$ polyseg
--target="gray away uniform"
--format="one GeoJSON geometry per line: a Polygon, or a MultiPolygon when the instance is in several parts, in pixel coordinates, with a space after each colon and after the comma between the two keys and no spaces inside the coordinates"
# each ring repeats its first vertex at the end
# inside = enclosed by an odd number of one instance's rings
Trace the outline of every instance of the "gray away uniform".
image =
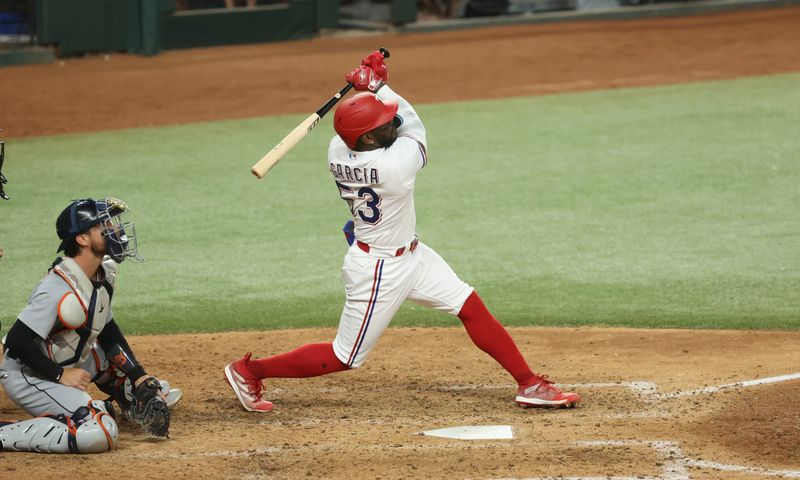
{"type": "MultiPolygon", "coordinates": [[[[112,319],[111,300],[115,277],[115,264],[107,256],[100,270],[103,278],[93,283],[72,258],[66,258],[49,272],[34,290],[27,305],[17,319],[38,335],[37,346],[51,360],[65,368],[81,368],[89,372],[93,382],[110,381],[109,363],[96,341],[102,330],[112,319]]],[[[118,434],[117,426],[101,402],[93,401],[87,392],[40,377],[35,371],[17,360],[12,349],[6,352],[0,370],[0,382],[9,398],[33,416],[50,415],[0,427],[0,441],[3,450],[20,450],[59,453],[84,453],[105,451],[113,448],[118,434]],[[74,436],[69,434],[69,423],[79,426],[74,436]],[[57,433],[49,432],[54,427],[57,433]]]]}

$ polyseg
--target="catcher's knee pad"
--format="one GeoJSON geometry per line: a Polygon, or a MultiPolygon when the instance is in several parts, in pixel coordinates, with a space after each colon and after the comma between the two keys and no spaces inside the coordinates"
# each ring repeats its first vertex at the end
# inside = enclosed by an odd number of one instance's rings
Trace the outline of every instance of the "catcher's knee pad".
{"type": "Polygon", "coordinates": [[[48,415],[18,422],[0,423],[0,450],[11,451],[21,451],[45,453],[100,453],[113,449],[118,439],[118,428],[114,419],[103,409],[96,409],[93,401],[88,406],[79,408],[71,417],[64,415],[48,415]]]}

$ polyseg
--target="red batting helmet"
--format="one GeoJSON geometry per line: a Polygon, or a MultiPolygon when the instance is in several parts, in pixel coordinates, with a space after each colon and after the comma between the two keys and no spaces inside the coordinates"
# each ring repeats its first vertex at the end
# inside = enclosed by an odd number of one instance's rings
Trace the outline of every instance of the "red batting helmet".
{"type": "Polygon", "coordinates": [[[398,103],[394,100],[381,100],[371,92],[363,92],[353,96],[338,107],[334,117],[334,127],[337,133],[350,149],[354,149],[359,138],[364,134],[391,121],[396,115],[398,108],[398,103]]]}

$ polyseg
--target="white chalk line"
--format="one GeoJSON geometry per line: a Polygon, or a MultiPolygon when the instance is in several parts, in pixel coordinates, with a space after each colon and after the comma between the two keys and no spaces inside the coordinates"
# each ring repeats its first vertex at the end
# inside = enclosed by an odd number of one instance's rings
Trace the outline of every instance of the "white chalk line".
{"type": "Polygon", "coordinates": [[[788,478],[800,478],[800,471],[790,470],[767,469],[754,467],[749,467],[734,465],[730,465],[707,461],[686,459],[685,464],[691,467],[711,469],[723,471],[727,471],[753,474],[765,476],[788,478]]]}
{"type": "MultiPolygon", "coordinates": [[[[626,388],[646,399],[664,400],[716,393],[723,390],[748,387],[800,379],[800,372],[790,374],[743,381],[715,386],[709,386],[696,389],[675,391],[676,392],[659,393],[657,383],[646,381],[591,383],[555,384],[561,389],[597,388],[626,388]]],[[[508,384],[489,384],[485,385],[458,385],[434,387],[433,389],[439,391],[491,390],[500,389],[516,389],[516,385],[508,384]]]]}
{"type": "Polygon", "coordinates": [[[257,448],[242,450],[223,450],[200,452],[167,452],[159,451],[137,452],[126,452],[116,451],[113,455],[119,458],[135,458],[158,459],[178,459],[220,457],[233,458],[245,458],[258,455],[279,453],[285,449],[279,447],[266,447],[262,448],[257,448]]]}
{"type": "Polygon", "coordinates": [[[710,386],[697,389],[666,393],[661,394],[657,393],[654,394],[657,398],[666,399],[686,397],[714,393],[724,390],[737,388],[754,386],[800,379],[800,373],[789,374],[777,376],[731,383],[717,386],[710,386]]]}
{"type": "MultiPolygon", "coordinates": [[[[635,381],[631,382],[618,382],[596,383],[564,384],[555,384],[560,388],[564,389],[569,388],[627,388],[639,394],[646,395],[650,392],[654,392],[658,389],[655,383],[642,381],[635,381]]],[[[485,384],[481,385],[457,385],[432,387],[432,390],[439,391],[457,391],[480,390],[494,390],[505,389],[516,390],[518,385],[510,384],[485,384]]]]}
{"type": "Polygon", "coordinates": [[[630,476],[603,476],[541,477],[510,478],[506,477],[497,480],[553,480],[557,479],[568,480],[632,480],[636,479],[655,480],[690,480],[689,467],[750,474],[760,476],[787,478],[800,478],[800,471],[794,470],[770,469],[726,464],[702,460],[695,460],[685,457],[680,447],[676,442],[666,441],[607,440],[585,441],[575,442],[574,446],[593,447],[604,447],[609,446],[630,447],[642,446],[654,449],[662,459],[662,473],[657,477],[640,475],[630,476]]]}
{"type": "MultiPolygon", "coordinates": [[[[601,476],[555,477],[527,477],[523,480],[548,480],[552,479],[581,480],[611,479],[616,480],[690,480],[687,467],[702,468],[784,478],[800,478],[800,471],[772,469],[725,464],[701,460],[694,460],[684,457],[677,443],[664,441],[586,441],[574,443],[578,446],[631,446],[644,445],[655,449],[664,458],[662,475],[655,477],[638,475],[614,477],[601,476]]],[[[571,384],[557,384],[563,388],[627,388],[641,396],[662,399],[680,398],[713,393],[727,389],[747,387],[800,379],[800,373],[794,373],[721,385],[667,393],[657,393],[657,383],[642,381],[571,384]]],[[[156,452],[138,453],[132,452],[114,456],[141,458],[203,458],[212,457],[245,458],[257,455],[271,454],[298,449],[275,447],[241,450],[225,450],[202,452],[156,452]]],[[[498,444],[492,443],[487,445],[473,444],[468,446],[461,444],[411,445],[395,445],[390,448],[396,450],[412,449],[411,450],[482,448],[497,448],[498,444]]],[[[440,391],[452,391],[517,388],[515,385],[476,385],[460,386],[456,385],[433,388],[440,391]]],[[[385,445],[374,445],[366,449],[386,449],[385,445]]],[[[641,416],[658,416],[644,411],[641,416]]]]}
{"type": "MultiPolygon", "coordinates": [[[[557,478],[564,480],[626,480],[630,479],[645,480],[691,480],[688,467],[750,474],[760,476],[786,478],[800,478],[800,471],[796,470],[772,469],[726,464],[704,460],[696,460],[685,457],[678,442],[655,440],[650,441],[628,440],[590,440],[585,441],[572,442],[571,445],[579,447],[646,447],[654,449],[662,460],[662,470],[659,476],[636,475],[632,476],[610,476],[533,477],[515,478],[505,477],[497,480],[552,480],[557,478]]],[[[206,458],[247,458],[255,456],[294,452],[309,450],[326,450],[332,448],[329,444],[315,446],[281,447],[267,447],[242,450],[223,450],[200,452],[114,452],[114,457],[119,458],[171,459],[206,458]]],[[[480,443],[449,442],[436,444],[378,445],[365,446],[364,450],[394,451],[457,450],[476,449],[519,448],[520,446],[513,443],[494,442],[480,443]]],[[[551,443],[552,448],[563,448],[563,443],[551,443]]]]}
{"type": "MultiPolygon", "coordinates": [[[[304,445],[293,447],[272,447],[254,448],[242,450],[221,450],[201,452],[127,452],[117,451],[111,454],[117,459],[135,458],[156,459],[181,459],[214,457],[235,458],[244,458],[263,455],[294,452],[335,450],[340,447],[325,444],[312,446],[304,445]]],[[[498,440],[485,443],[470,443],[456,442],[436,444],[401,444],[360,446],[360,450],[372,450],[384,452],[391,451],[401,451],[410,450],[414,451],[435,450],[470,450],[493,449],[505,447],[519,448],[519,445],[509,444],[498,440]]]]}

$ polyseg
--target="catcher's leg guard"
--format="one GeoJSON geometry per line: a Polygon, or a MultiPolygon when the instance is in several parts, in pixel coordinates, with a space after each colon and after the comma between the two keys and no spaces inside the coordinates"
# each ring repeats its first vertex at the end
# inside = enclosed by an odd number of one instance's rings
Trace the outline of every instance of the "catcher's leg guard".
{"type": "Polygon", "coordinates": [[[100,453],[113,449],[119,436],[116,422],[102,406],[102,402],[93,401],[86,407],[82,407],[70,417],[63,415],[44,416],[18,422],[0,423],[0,451],[21,451],[45,453],[100,453]]]}

